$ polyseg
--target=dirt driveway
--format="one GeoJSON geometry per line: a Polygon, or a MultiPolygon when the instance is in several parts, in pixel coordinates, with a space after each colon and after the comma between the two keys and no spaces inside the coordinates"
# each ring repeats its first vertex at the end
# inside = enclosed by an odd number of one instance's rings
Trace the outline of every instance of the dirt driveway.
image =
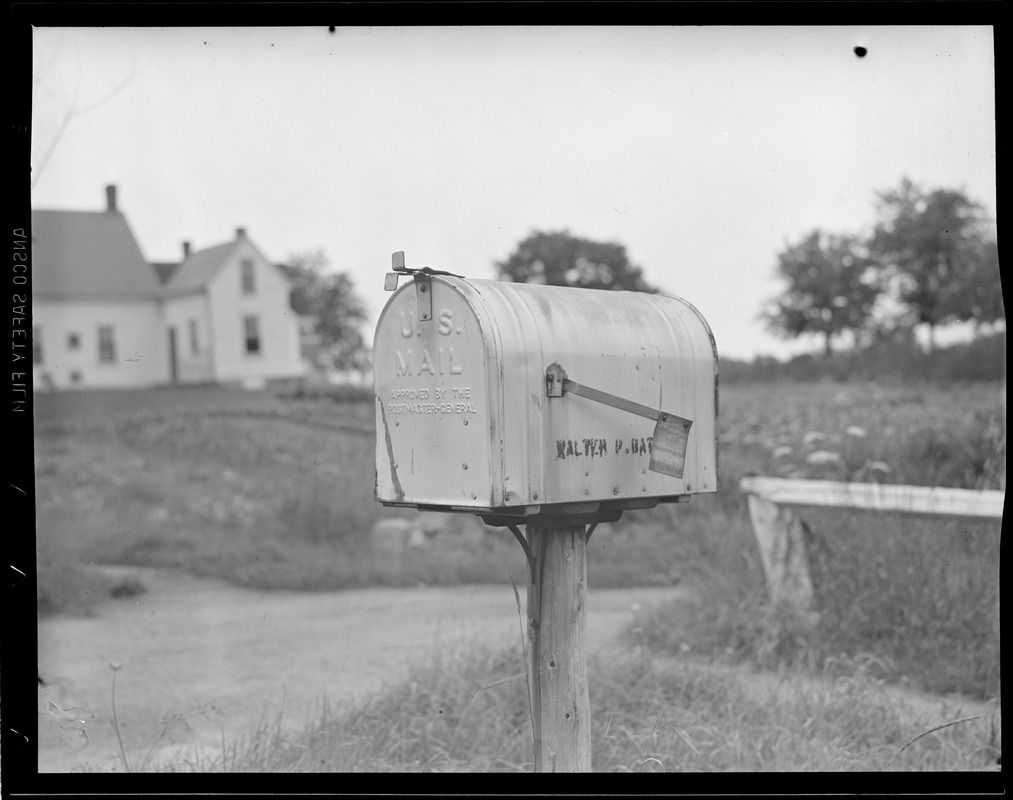
{"type": "MultiPolygon", "coordinates": [[[[148,764],[169,752],[203,747],[209,756],[220,749],[222,738],[234,742],[264,718],[275,720],[284,703],[284,722],[291,727],[303,726],[325,694],[333,708],[363,697],[408,674],[412,665],[427,661],[438,648],[474,642],[520,647],[520,630],[513,590],[508,586],[360,590],[331,593],[261,592],[238,588],[221,582],[153,569],[106,568],[118,575],[137,575],[148,589],[141,595],[102,603],[93,618],[55,618],[42,621],[39,628],[39,674],[52,685],[39,691],[40,772],[66,772],[84,768],[123,771],[111,713],[112,664],[116,664],[116,709],[126,754],[135,769],[159,740],[148,764]]],[[[612,590],[594,590],[588,592],[588,639],[591,652],[613,643],[638,606],[660,603],[685,591],[676,587],[612,590]]]]}

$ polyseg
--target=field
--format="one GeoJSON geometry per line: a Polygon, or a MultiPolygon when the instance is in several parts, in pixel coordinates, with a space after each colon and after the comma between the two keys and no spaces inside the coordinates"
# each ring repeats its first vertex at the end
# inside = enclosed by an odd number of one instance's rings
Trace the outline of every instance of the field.
{"type": "MultiPolygon", "coordinates": [[[[998,578],[999,525],[824,512],[805,515],[812,531],[809,553],[822,619],[813,631],[771,617],[765,604],[763,576],[737,479],[753,474],[1005,489],[1005,387],[987,384],[940,388],[864,384],[732,385],[721,388],[719,493],[689,503],[633,513],[594,532],[588,558],[590,587],[688,583],[699,598],[694,608],[674,607],[644,615],[628,635],[640,659],[593,678],[600,693],[638,690],[607,702],[627,715],[596,732],[596,769],[871,769],[987,769],[999,752],[997,725],[960,724],[922,739],[890,763],[907,733],[876,693],[883,684],[992,700],[999,697],[998,578]],[[731,698],[730,681],[715,669],[743,667],[834,679],[835,695],[815,690],[773,710],[752,699],[731,698]],[[677,702],[689,717],[652,730],[651,704],[668,708],[677,702]],[[737,715],[717,713],[734,699],[737,715]],[[796,733],[826,730],[825,739],[796,733]]],[[[144,591],[141,585],[106,583],[81,565],[107,563],[174,567],[261,589],[329,590],[355,586],[501,582],[524,575],[523,556],[510,534],[468,518],[386,511],[373,501],[373,410],[368,397],[294,396],[205,388],[146,392],[37,395],[36,428],[40,613],[87,613],[94,598],[144,591]]],[[[483,693],[482,703],[504,703],[508,729],[493,728],[507,754],[497,762],[476,757],[478,728],[469,728],[476,707],[455,724],[463,737],[453,748],[438,725],[395,741],[371,739],[329,769],[497,769],[523,766],[523,706],[516,686],[483,693]]],[[[510,655],[470,656],[415,681],[418,698],[382,698],[364,714],[406,714],[430,692],[442,697],[459,670],[486,686],[515,673],[510,655]]],[[[326,714],[305,741],[263,752],[263,742],[235,743],[230,769],[301,769],[296,755],[326,744],[353,722],[326,714]]]]}

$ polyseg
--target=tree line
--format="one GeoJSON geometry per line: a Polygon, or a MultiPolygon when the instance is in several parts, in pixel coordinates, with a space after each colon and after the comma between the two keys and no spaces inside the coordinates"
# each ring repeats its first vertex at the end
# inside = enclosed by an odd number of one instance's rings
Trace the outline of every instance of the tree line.
{"type": "MultiPolygon", "coordinates": [[[[815,334],[822,336],[825,357],[834,354],[834,343],[850,336],[857,352],[871,352],[875,347],[890,343],[913,344],[915,327],[927,327],[930,353],[934,348],[936,328],[957,322],[971,322],[979,332],[1004,318],[995,227],[983,206],[958,189],[927,190],[905,177],[896,188],[875,192],[875,222],[866,233],[830,232],[817,227],[777,253],[775,271],[785,289],[761,309],[759,318],[772,332],[792,338],[815,334]]],[[[530,232],[506,258],[493,264],[501,280],[597,289],[659,292],[645,279],[643,269],[631,262],[623,244],[603,242],[574,235],[565,230],[530,232]]],[[[361,331],[367,315],[348,273],[327,271],[328,258],[320,251],[291,255],[284,267],[294,282],[292,305],[299,314],[313,315],[326,359],[336,368],[361,368],[369,362],[361,331]]]]}
{"type": "Polygon", "coordinates": [[[905,177],[897,188],[875,193],[876,222],[867,234],[834,233],[815,228],[796,242],[787,244],[777,256],[776,272],[786,289],[760,313],[769,330],[791,337],[813,334],[823,335],[825,354],[831,354],[834,340],[849,332],[859,346],[909,335],[919,323],[927,327],[930,352],[935,346],[936,328],[956,322],[972,322],[977,331],[1004,318],[997,248],[992,222],[982,205],[968,198],[964,192],[951,189],[926,190],[905,177]]]}

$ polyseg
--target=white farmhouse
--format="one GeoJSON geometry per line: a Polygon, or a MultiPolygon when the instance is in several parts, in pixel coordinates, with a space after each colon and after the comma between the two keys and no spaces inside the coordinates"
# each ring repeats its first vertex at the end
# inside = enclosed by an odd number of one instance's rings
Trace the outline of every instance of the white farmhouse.
{"type": "Polygon", "coordinates": [[[186,242],[181,263],[147,264],[123,214],[117,208],[116,187],[108,186],[105,212],[33,210],[33,368],[36,388],[127,388],[182,383],[237,383],[258,386],[271,379],[300,377],[306,369],[300,355],[299,317],[290,305],[291,282],[282,269],[265,258],[240,228],[231,242],[192,252],[186,242]]]}

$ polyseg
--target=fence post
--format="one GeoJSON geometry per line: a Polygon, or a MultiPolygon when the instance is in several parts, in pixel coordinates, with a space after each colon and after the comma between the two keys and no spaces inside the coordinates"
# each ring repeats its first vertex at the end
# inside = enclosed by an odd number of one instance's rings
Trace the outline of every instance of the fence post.
{"type": "Polygon", "coordinates": [[[776,504],[756,494],[748,493],[748,504],[751,521],[763,565],[769,595],[774,606],[789,609],[812,623],[816,617],[812,609],[814,593],[808,566],[802,520],[790,509],[776,504]]]}
{"type": "Polygon", "coordinates": [[[558,527],[540,527],[528,524],[527,539],[533,558],[527,601],[528,629],[528,674],[534,745],[534,772],[591,772],[590,711],[585,647],[586,631],[586,542],[584,525],[562,525],[558,527]]]}

